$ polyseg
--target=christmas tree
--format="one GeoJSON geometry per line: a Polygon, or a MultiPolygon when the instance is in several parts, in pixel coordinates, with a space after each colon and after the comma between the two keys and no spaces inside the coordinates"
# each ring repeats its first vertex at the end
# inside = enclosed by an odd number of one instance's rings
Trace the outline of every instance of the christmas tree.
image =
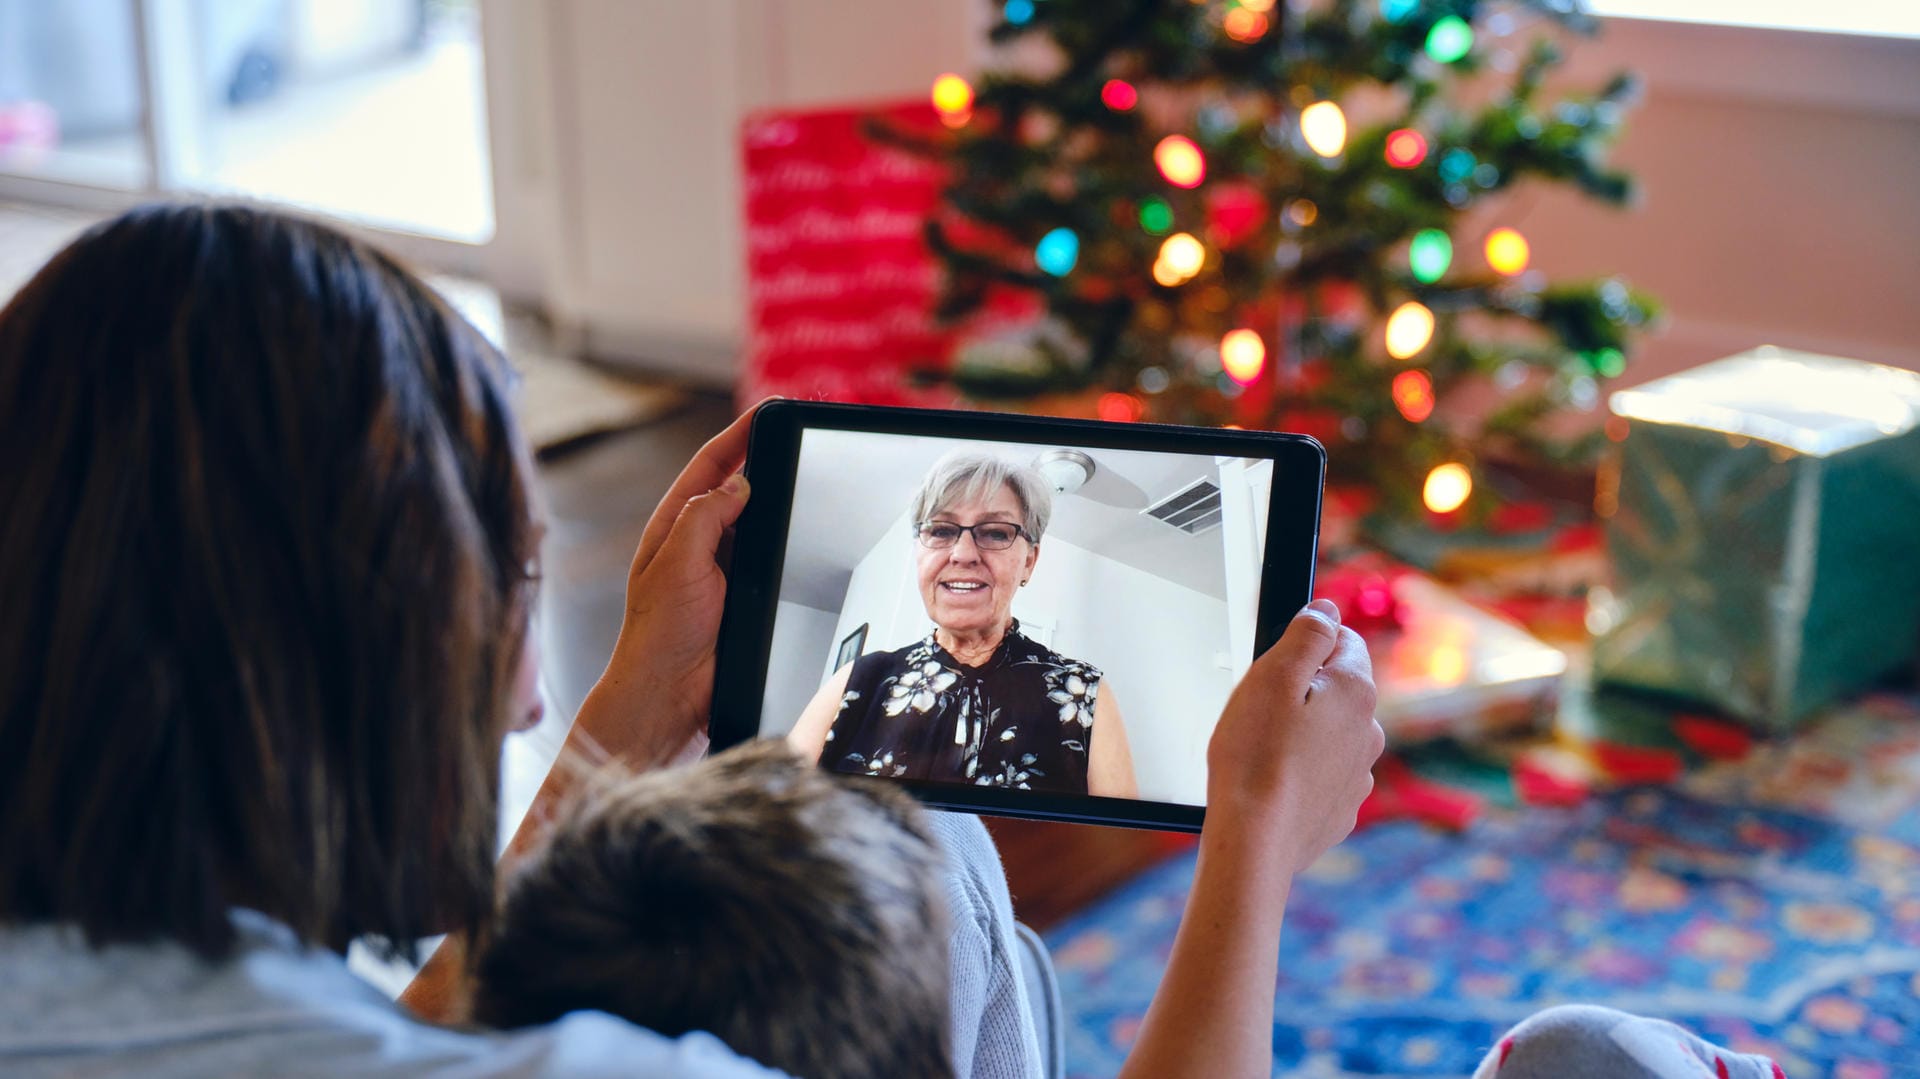
{"type": "Polygon", "coordinates": [[[1007,63],[976,81],[942,75],[932,97],[947,130],[934,139],[894,129],[880,136],[939,157],[950,170],[943,208],[926,233],[946,276],[939,315],[961,321],[1010,291],[1035,297],[1042,316],[1019,340],[963,347],[945,375],[972,398],[1000,402],[1068,392],[1096,395],[1102,417],[1307,431],[1329,445],[1334,480],[1366,484],[1398,512],[1475,512],[1493,504],[1489,484],[1472,482],[1489,459],[1568,463],[1590,452],[1592,439],[1550,438],[1541,422],[1569,407],[1594,408],[1599,382],[1623,370],[1628,334],[1650,318],[1650,304],[1617,280],[1551,285],[1528,267],[1527,240],[1512,227],[1464,236],[1468,211],[1523,184],[1569,184],[1607,204],[1627,201],[1631,182],[1603,160],[1633,86],[1622,74],[1594,93],[1542,102],[1541,80],[1560,58],[1556,40],[1593,27],[1573,1],[1390,0],[1277,3],[1272,0],[1003,0],[992,35],[1007,63]],[[1448,395],[1474,379],[1497,386],[1498,405],[1468,420],[1451,414],[1448,395]]]}

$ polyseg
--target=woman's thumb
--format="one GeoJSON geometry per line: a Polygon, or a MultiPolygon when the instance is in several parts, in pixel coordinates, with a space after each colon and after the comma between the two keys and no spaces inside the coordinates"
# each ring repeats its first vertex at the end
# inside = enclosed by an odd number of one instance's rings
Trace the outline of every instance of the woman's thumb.
{"type": "Polygon", "coordinates": [[[1270,669],[1289,694],[1304,694],[1316,672],[1333,656],[1340,640],[1339,609],[1327,599],[1316,600],[1298,613],[1267,655],[1260,658],[1261,665],[1270,669]]]}
{"type": "Polygon", "coordinates": [[[663,546],[663,553],[675,560],[703,557],[710,562],[717,553],[726,530],[738,519],[749,497],[749,483],[742,474],[735,473],[719,486],[705,494],[689,499],[676,519],[663,546]]]}

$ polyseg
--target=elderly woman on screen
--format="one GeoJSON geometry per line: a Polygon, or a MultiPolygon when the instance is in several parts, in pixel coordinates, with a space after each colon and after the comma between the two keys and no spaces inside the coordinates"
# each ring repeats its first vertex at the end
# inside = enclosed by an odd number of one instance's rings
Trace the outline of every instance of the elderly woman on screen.
{"type": "Polygon", "coordinates": [[[832,770],[878,776],[1063,793],[1138,797],[1130,753],[1119,709],[1100,669],[1061,655],[1024,636],[1011,612],[1014,595],[1031,580],[1052,509],[1052,492],[1037,471],[988,454],[959,452],[934,464],[911,503],[917,586],[934,629],[924,639],[895,651],[870,653],[838,669],[807,706],[788,739],[796,748],[832,770]]]}

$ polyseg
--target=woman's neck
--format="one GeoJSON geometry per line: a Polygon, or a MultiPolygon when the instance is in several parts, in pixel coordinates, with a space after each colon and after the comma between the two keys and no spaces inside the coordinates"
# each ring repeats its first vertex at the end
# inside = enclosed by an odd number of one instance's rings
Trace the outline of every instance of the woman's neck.
{"type": "Polygon", "coordinates": [[[978,666],[992,656],[1003,640],[1009,623],[1002,623],[998,628],[976,633],[956,633],[943,627],[936,629],[936,642],[959,661],[968,666],[978,666]]]}

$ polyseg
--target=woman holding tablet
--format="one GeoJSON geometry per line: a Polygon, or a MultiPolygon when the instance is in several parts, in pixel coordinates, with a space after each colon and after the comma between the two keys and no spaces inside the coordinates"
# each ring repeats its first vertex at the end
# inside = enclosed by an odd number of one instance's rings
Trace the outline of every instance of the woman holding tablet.
{"type": "MultiPolygon", "coordinates": [[[[0,1073],[173,1075],[756,1076],[770,1074],[698,1033],[673,1039],[591,1011],[507,1035],[424,1023],[350,974],[341,956],[350,940],[483,930],[493,899],[498,760],[504,735],[535,715],[529,621],[539,529],[527,455],[507,406],[501,359],[413,275],[337,231],[262,209],[184,206],[139,209],[83,234],[0,314],[0,859],[0,1073]]],[[[1326,603],[1315,603],[1249,670],[1211,739],[1208,815],[1189,910],[1126,1073],[1159,1076],[1267,1075],[1278,937],[1292,875],[1350,831],[1381,743],[1365,649],[1326,603]]],[[[713,556],[745,503],[745,421],[709,442],[675,483],[648,524],[634,558],[621,637],[568,739],[644,769],[668,762],[704,732],[725,583],[713,556]]],[[[1008,974],[1006,885],[976,820],[947,814],[951,869],[980,894],[978,952],[954,954],[955,1023],[974,1022],[982,1049],[959,1061],[965,1074],[1031,1074],[1036,1062],[986,1023],[1008,974]]],[[[569,773],[557,767],[529,820],[544,820],[569,773]]]]}
{"type": "Polygon", "coordinates": [[[898,650],[865,655],[831,675],[804,711],[788,740],[803,756],[836,771],[882,777],[1116,797],[1138,797],[1131,757],[1118,705],[1099,668],[1054,652],[1023,635],[1010,611],[1015,595],[1033,578],[1052,511],[1052,491],[1037,470],[990,454],[959,451],[936,462],[911,500],[909,516],[915,534],[915,586],[934,629],[926,638],[898,650]]]}

